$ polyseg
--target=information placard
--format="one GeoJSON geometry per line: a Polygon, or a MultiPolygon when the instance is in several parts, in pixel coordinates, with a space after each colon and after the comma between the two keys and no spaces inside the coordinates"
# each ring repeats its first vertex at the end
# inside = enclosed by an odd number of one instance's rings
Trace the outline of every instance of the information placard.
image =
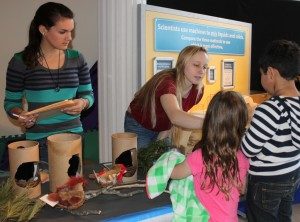
{"type": "Polygon", "coordinates": [[[208,83],[209,83],[211,84],[216,82],[216,70],[215,66],[210,66],[207,70],[207,79],[208,83]]]}
{"type": "Polygon", "coordinates": [[[235,60],[231,59],[226,59],[222,60],[222,89],[230,89],[234,88],[235,69],[235,60]]]}
{"type": "Polygon", "coordinates": [[[174,67],[175,66],[174,61],[175,61],[173,57],[155,57],[154,60],[154,74],[155,74],[165,69],[170,69],[174,67]]]}

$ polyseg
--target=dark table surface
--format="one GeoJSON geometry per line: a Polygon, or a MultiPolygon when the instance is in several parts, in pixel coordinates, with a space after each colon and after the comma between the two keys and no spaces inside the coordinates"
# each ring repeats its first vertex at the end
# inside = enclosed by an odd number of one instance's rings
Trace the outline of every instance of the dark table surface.
{"type": "MultiPolygon", "coordinates": [[[[46,205],[39,211],[32,221],[54,221],[58,222],[63,221],[63,222],[72,221],[101,221],[115,217],[147,210],[164,206],[171,204],[169,194],[165,193],[154,199],[148,199],[144,187],[138,188],[125,189],[121,191],[127,193],[134,190],[139,189],[143,190],[143,192],[134,195],[130,197],[122,197],[112,194],[101,194],[98,196],[88,200],[79,208],[74,211],[76,213],[80,213],[86,211],[101,211],[101,214],[97,215],[93,215],[81,216],[75,215],[67,211],[57,207],[53,207],[46,205]]],[[[83,174],[85,178],[88,178],[88,175],[93,172],[94,169],[97,172],[101,167],[99,164],[89,162],[85,162],[83,165],[83,174]]],[[[99,187],[95,180],[88,179],[88,182],[84,190],[94,190],[99,188],[99,187]]],[[[42,194],[46,194],[49,193],[49,182],[45,182],[47,183],[42,184],[42,194]]]]}
{"type": "Polygon", "coordinates": [[[94,215],[80,216],[74,215],[64,210],[55,207],[53,208],[50,206],[44,206],[40,212],[36,216],[32,221],[61,221],[65,222],[72,221],[102,221],[106,219],[128,214],[147,210],[170,204],[169,194],[164,194],[152,200],[147,199],[145,192],[140,194],[137,194],[131,197],[121,198],[115,195],[101,195],[85,202],[83,206],[77,209],[76,211],[79,212],[86,210],[101,210],[101,215],[94,215]]]}

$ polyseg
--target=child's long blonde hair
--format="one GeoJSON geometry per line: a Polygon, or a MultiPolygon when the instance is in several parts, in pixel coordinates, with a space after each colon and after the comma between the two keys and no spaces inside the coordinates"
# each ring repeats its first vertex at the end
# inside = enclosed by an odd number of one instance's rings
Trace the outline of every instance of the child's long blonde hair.
{"type": "MultiPolygon", "coordinates": [[[[172,77],[175,79],[176,87],[176,95],[178,103],[182,110],[182,95],[183,87],[185,83],[185,75],[184,70],[187,63],[196,53],[201,52],[207,53],[206,49],[202,47],[191,45],[193,46],[188,46],[183,49],[179,54],[176,64],[175,68],[163,70],[158,73],[145,83],[145,84],[135,95],[135,99],[137,100],[137,104],[142,104],[142,111],[143,115],[146,115],[147,111],[151,109],[151,119],[152,127],[156,127],[156,115],[155,108],[156,110],[155,101],[155,93],[158,87],[164,79],[168,77],[172,77]]],[[[198,96],[199,96],[203,87],[199,82],[198,89],[198,96]]]]}
{"type": "Polygon", "coordinates": [[[248,112],[245,101],[239,93],[232,91],[219,91],[212,99],[208,106],[203,125],[202,132],[202,139],[195,145],[194,150],[201,149],[203,157],[204,164],[206,167],[204,178],[205,178],[201,185],[201,189],[213,189],[216,185],[221,192],[225,194],[226,198],[229,198],[232,187],[242,188],[239,176],[239,171],[237,157],[237,152],[240,147],[242,137],[245,131],[248,117],[248,112]],[[206,183],[208,178],[210,179],[210,183],[206,183]]]}

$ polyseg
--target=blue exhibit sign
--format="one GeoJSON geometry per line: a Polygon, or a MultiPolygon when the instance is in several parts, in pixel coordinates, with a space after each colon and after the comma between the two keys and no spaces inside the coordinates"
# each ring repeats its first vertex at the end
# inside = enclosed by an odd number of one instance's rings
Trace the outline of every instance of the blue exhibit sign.
{"type": "Polygon", "coordinates": [[[155,21],[155,51],[173,51],[178,52],[182,50],[185,46],[190,45],[197,45],[205,47],[209,53],[218,54],[223,54],[244,55],[245,51],[245,32],[240,30],[205,25],[193,23],[183,22],[175,20],[156,18],[155,21]]]}

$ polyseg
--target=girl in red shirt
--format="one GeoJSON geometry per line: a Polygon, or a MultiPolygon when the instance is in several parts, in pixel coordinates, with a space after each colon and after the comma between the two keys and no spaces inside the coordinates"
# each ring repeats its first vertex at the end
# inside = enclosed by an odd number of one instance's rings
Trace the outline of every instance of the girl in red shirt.
{"type": "Polygon", "coordinates": [[[153,141],[164,138],[169,135],[169,131],[173,125],[179,127],[191,129],[200,129],[204,120],[197,116],[187,113],[187,111],[199,102],[203,95],[203,85],[202,81],[205,75],[208,65],[208,55],[205,48],[197,46],[186,46],[179,54],[175,68],[163,70],[152,77],[135,95],[127,110],[125,117],[124,128],[126,132],[132,132],[137,134],[138,138],[138,148],[145,148],[153,141]]]}

